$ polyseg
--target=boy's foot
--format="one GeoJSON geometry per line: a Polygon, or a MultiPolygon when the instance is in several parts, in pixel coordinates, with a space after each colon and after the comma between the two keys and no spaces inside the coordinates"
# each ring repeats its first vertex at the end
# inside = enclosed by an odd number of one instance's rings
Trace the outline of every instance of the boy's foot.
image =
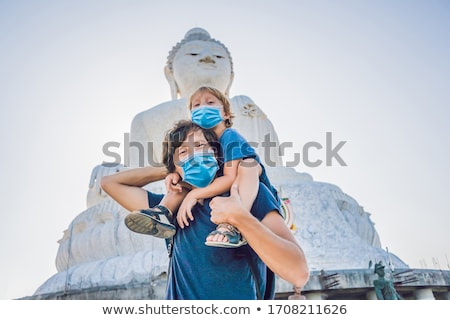
{"type": "Polygon", "coordinates": [[[204,245],[210,246],[226,248],[237,248],[247,244],[247,242],[242,236],[238,229],[231,225],[223,223],[218,225],[217,228],[208,235],[207,239],[212,236],[218,235],[222,235],[224,239],[223,241],[206,241],[204,245]]]}
{"type": "Polygon", "coordinates": [[[163,238],[167,239],[175,235],[176,231],[176,227],[171,223],[172,217],[172,213],[168,209],[163,206],[158,205],[154,207],[149,209],[144,209],[132,212],[125,217],[125,225],[132,231],[143,234],[152,235],[156,237],[163,238]]]}

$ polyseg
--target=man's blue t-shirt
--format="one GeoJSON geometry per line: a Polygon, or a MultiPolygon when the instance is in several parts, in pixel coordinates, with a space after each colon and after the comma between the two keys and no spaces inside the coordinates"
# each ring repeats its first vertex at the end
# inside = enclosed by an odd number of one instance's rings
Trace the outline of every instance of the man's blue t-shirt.
{"type": "MultiPolygon", "coordinates": [[[[274,299],[274,275],[251,248],[247,245],[232,249],[206,246],[204,242],[209,233],[217,227],[210,219],[210,212],[209,203],[211,199],[206,198],[203,205],[198,204],[193,207],[192,212],[194,216],[194,221],[190,221],[190,225],[182,229],[177,226],[177,232],[174,237],[174,245],[169,270],[169,275],[166,294],[166,299],[177,300],[239,300],[274,299]]],[[[251,211],[254,216],[261,221],[270,212],[274,210],[279,211],[279,204],[271,192],[264,184],[260,183],[258,194],[251,211]]],[[[161,201],[163,195],[149,194],[149,206],[153,207],[161,201]]]]}
{"type": "MultiPolygon", "coordinates": [[[[218,158],[220,162],[224,165],[228,162],[233,160],[242,159],[253,158],[261,165],[262,171],[260,177],[260,181],[267,186],[281,206],[281,201],[279,198],[278,193],[276,189],[271,183],[267,175],[266,170],[264,166],[261,162],[259,157],[255,150],[239,132],[232,128],[226,128],[218,140],[221,148],[219,154],[218,158]]],[[[218,173],[222,175],[222,172],[218,173]]]]}

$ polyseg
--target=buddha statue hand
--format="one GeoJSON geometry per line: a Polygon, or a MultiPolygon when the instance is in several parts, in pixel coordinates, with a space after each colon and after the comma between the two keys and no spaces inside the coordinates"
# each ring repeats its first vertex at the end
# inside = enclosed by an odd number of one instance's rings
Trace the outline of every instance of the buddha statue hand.
{"type": "Polygon", "coordinates": [[[111,163],[107,164],[96,165],[92,171],[89,183],[89,188],[87,196],[87,206],[88,208],[93,206],[105,199],[107,197],[108,197],[107,193],[102,190],[100,182],[102,177],[113,174],[119,172],[124,169],[123,165],[119,163],[111,163]]]}

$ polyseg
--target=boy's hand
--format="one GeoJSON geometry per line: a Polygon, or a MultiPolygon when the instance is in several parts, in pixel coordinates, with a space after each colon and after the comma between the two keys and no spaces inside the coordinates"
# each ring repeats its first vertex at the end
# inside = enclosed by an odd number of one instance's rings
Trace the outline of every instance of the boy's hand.
{"type": "Polygon", "coordinates": [[[189,226],[189,221],[193,221],[194,217],[191,210],[198,203],[204,204],[203,203],[203,199],[198,199],[195,195],[195,189],[194,189],[187,194],[179,208],[177,214],[177,219],[178,225],[182,228],[186,227],[184,226],[189,226]]]}

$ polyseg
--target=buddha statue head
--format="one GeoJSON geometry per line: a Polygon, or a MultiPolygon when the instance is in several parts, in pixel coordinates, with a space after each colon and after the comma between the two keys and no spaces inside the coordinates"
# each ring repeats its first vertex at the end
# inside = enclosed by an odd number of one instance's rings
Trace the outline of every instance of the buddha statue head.
{"type": "Polygon", "coordinates": [[[217,40],[212,38],[208,32],[201,28],[193,28],[187,32],[183,39],[174,46],[169,53],[164,71],[170,86],[172,99],[186,98],[200,86],[209,86],[216,87],[228,96],[229,92],[234,76],[232,60],[230,53],[223,43],[217,40]]]}

